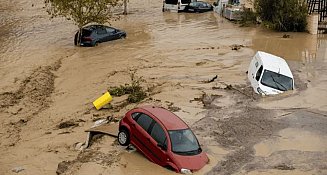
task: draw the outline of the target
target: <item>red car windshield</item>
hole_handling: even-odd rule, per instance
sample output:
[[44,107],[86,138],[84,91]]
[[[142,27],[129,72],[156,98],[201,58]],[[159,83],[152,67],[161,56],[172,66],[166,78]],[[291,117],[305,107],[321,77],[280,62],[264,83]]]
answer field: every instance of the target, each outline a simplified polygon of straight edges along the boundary
[[168,131],[169,133],[171,142],[172,150],[174,153],[182,155],[196,155],[202,152],[202,150],[199,145],[198,141],[193,133],[190,129],[184,129],[182,130],[174,130]]

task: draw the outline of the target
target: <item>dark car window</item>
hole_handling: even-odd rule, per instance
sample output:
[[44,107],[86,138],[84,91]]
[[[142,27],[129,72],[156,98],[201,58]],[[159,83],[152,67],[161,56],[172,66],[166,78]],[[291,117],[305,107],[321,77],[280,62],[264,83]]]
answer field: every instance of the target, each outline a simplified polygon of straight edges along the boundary
[[82,32],[82,37],[89,37],[92,33],[92,31],[85,29],[83,29]]
[[109,28],[106,28],[106,30],[108,33],[112,33],[115,32],[115,29],[111,28],[107,27]]
[[157,141],[156,142],[161,144],[164,145],[166,138],[165,132],[164,131],[160,125],[161,124],[155,123],[152,129],[150,134],[153,139]]
[[107,32],[105,28],[101,27],[102,28],[98,28],[97,31],[98,34],[106,34]]
[[261,64],[261,66],[257,72],[256,75],[255,79],[258,81],[259,81],[261,74],[263,70],[263,66]]
[[201,2],[203,3],[199,3],[199,7],[204,8],[210,8],[211,5],[207,3]]
[[148,130],[153,120],[152,118],[145,114],[141,114],[141,116],[140,114],[137,120],[137,123],[146,131]]
[[134,113],[133,114],[132,112],[131,117],[136,121],[140,113],[136,112]]
[[176,5],[178,2],[178,0],[166,0],[165,3],[168,4],[172,4]]
[[190,0],[181,0],[181,3],[184,4],[188,4],[192,1]]
[[195,7],[199,4],[197,2],[193,2],[189,4],[189,6],[194,7]]

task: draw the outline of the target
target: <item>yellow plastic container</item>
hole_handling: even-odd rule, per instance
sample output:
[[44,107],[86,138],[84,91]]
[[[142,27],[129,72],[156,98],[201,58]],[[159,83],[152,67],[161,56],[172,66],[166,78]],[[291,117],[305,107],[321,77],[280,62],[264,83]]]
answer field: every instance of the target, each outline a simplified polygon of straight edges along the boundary
[[101,109],[104,105],[108,104],[111,100],[112,102],[112,97],[109,92],[106,92],[106,93],[94,101],[93,104],[97,110]]

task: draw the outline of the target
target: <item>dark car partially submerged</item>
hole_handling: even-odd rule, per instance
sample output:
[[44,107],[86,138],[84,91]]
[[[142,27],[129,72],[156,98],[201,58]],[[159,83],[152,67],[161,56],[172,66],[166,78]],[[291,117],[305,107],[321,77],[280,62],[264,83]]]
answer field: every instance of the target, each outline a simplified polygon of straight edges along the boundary
[[185,7],[185,10],[183,11],[190,12],[196,12],[194,13],[198,12],[199,13],[204,12],[211,11],[213,10],[213,6],[210,4],[206,2],[200,1],[196,1],[198,2],[193,2],[189,3],[189,5]]
[[76,45],[85,46],[95,46],[99,43],[118,39],[127,37],[126,36],[126,32],[123,31],[115,28],[103,25],[90,25],[83,27],[80,35],[79,33],[80,31],[76,32],[74,40],[74,44]]

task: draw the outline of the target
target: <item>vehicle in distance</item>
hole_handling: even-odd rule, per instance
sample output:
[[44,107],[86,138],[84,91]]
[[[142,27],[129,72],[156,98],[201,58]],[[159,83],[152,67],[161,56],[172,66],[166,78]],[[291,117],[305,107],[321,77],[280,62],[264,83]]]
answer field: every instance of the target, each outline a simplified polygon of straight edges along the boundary
[[[80,30],[79,32],[78,30],[75,35],[74,42],[75,45],[86,46],[95,46],[99,43],[118,39],[127,37],[126,36],[126,32],[123,31],[115,28],[103,25],[90,25],[86,26],[81,29],[81,35],[79,35]],[[80,38],[79,40],[77,39]]]
[[196,1],[198,2],[194,2],[188,3],[190,4],[185,7],[185,11],[190,12],[197,12],[199,13],[204,12],[211,11],[213,10],[213,6],[210,4],[206,2],[200,1]]
[[294,89],[294,79],[291,71],[286,61],[282,58],[262,51],[258,51],[254,56],[250,64],[248,71],[248,78],[251,83],[251,85],[256,93],[264,95],[272,95],[281,93],[285,91],[292,90]]
[[165,12],[163,11],[179,12],[184,11],[187,5],[192,2],[197,0],[164,0],[163,2],[163,6],[162,11]]
[[186,123],[173,113],[161,107],[149,106],[143,106],[131,110],[127,112],[124,118],[120,121],[119,126],[118,141],[120,145],[127,146],[131,143],[151,161],[159,165],[183,174],[188,174],[200,169],[208,163],[208,157],[202,150],[196,137]]

